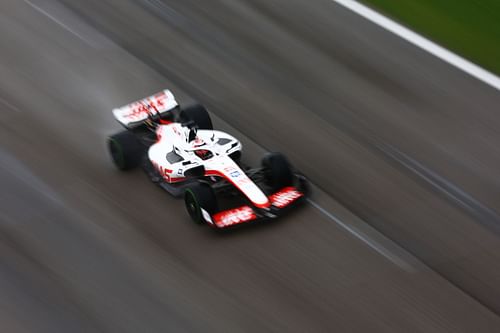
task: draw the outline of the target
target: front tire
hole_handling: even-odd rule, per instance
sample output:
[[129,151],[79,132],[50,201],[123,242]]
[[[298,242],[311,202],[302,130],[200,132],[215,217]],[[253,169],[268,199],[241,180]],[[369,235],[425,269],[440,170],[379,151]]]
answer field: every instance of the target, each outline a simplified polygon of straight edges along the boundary
[[108,137],[108,149],[114,164],[118,169],[124,171],[132,169],[136,167],[140,164],[143,157],[146,152],[146,148],[138,139],[134,134],[128,131],[124,131]]
[[184,198],[185,202],[186,209],[192,220],[197,224],[202,224],[204,220],[202,212],[202,209],[209,213],[211,215],[215,214],[218,210],[218,206],[216,197],[214,192],[212,188],[207,184],[199,183],[195,185],[190,187],[186,190]]
[[270,153],[263,157],[262,164],[267,184],[269,185],[274,192],[279,190],[285,187],[293,185],[293,172],[290,164],[287,158],[283,154],[279,153]]

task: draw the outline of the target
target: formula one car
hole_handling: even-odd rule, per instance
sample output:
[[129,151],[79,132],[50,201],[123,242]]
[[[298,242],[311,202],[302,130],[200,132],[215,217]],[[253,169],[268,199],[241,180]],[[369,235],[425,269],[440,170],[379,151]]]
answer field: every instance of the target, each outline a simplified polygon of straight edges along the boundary
[[270,153],[263,158],[261,167],[252,169],[241,164],[242,145],[238,140],[226,133],[213,129],[212,122],[208,112],[203,106],[197,104],[184,108],[179,106],[170,90],[165,90],[147,98],[113,110],[115,117],[126,129],[108,138],[108,148],[115,166],[121,170],[128,170],[141,165],[153,182],[157,184],[175,197],[184,197],[185,205],[192,220],[197,223],[206,223],[216,228],[225,228],[253,221],[275,218],[302,201],[307,196],[308,184],[304,176],[293,171],[287,159],[281,153]]

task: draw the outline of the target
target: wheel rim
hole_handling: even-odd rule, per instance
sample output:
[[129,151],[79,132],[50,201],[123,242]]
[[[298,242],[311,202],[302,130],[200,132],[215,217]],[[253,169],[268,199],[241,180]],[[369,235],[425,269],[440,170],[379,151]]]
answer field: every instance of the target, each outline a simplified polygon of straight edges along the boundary
[[187,189],[185,203],[186,204],[186,208],[192,220],[197,223],[200,223],[201,217],[201,210],[192,191],[188,190]]

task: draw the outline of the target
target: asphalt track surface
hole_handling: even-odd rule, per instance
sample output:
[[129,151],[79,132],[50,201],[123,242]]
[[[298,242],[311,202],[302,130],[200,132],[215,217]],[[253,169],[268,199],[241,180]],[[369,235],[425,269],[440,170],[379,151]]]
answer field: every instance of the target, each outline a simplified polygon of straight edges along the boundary
[[[322,331],[355,332],[498,332],[500,328],[499,205],[500,180],[499,121],[500,93],[327,0],[302,1],[234,0],[194,1],[142,0],[34,1],[3,0],[0,6],[0,260],[0,332],[45,332]],[[169,86],[184,104],[195,99],[210,107],[217,125],[244,141],[246,158],[256,164],[265,150],[283,151],[316,186],[311,202],[279,222],[222,234],[190,224],[182,204],[148,182],[141,172],[120,173],[113,169],[104,146],[105,137],[119,129],[109,110]]]

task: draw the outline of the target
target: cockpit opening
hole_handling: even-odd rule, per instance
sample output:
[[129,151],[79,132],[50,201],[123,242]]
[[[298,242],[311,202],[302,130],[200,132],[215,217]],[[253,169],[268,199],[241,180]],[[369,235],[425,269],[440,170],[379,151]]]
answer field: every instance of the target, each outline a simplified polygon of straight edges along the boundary
[[203,160],[207,160],[213,157],[213,153],[209,150],[203,149],[197,149],[199,150],[195,150],[194,152],[199,158]]

